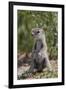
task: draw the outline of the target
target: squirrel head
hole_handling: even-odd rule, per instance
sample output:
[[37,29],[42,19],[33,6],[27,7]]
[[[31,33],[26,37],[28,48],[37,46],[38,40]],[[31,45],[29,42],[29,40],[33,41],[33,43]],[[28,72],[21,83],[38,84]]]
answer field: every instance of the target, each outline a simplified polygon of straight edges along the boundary
[[42,36],[44,36],[44,30],[41,28],[33,28],[31,34],[32,32],[32,36],[36,39],[42,39]]

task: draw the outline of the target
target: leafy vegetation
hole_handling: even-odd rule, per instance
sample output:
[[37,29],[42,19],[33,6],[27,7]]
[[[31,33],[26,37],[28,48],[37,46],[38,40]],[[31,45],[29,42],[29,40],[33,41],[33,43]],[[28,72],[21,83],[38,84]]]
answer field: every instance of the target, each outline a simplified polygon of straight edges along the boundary
[[45,71],[43,72],[37,72],[34,74],[31,73],[31,74],[27,72],[23,73],[19,78],[18,76],[19,81],[21,79],[35,79],[33,78],[37,79],[48,78],[54,78],[58,77],[58,74],[56,70],[55,72],[53,71],[49,72],[51,71]]
[[17,13],[17,21],[18,21],[17,25],[18,23],[17,30],[18,34],[17,32],[18,38],[18,53],[22,53],[20,52],[25,53],[23,52],[30,53],[31,52],[33,45],[33,41],[34,41],[31,35],[31,32],[32,28],[36,28],[36,27],[40,28],[44,28],[43,29],[45,32],[46,38],[48,49],[49,58],[52,59],[57,60],[58,54],[58,13],[57,12],[53,12],[39,11],[34,11],[26,10],[28,11],[24,10],[18,10]]

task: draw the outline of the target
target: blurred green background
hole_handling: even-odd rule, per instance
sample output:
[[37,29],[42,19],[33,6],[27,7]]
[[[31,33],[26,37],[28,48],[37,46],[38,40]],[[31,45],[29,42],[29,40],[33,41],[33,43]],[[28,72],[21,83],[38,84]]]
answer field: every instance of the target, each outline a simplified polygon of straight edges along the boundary
[[31,32],[32,28],[43,28],[44,32],[45,32],[46,40],[48,48],[48,54],[50,59],[57,60],[58,56],[58,12],[54,12],[42,11],[37,11],[23,10],[18,10],[17,13],[17,25],[18,23],[17,28],[17,30],[18,34],[17,32],[18,40],[18,53],[30,53],[32,50],[33,44],[33,40],[34,42],[32,35],[31,37]]

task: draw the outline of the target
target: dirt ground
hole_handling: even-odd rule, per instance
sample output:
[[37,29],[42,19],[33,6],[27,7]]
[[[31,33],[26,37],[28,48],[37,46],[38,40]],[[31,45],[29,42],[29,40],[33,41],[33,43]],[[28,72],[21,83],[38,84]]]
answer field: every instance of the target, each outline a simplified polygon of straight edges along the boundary
[[51,72],[49,71],[45,68],[45,70],[41,72],[37,72],[33,74],[28,72],[30,67],[30,64],[31,60],[26,58],[22,59],[18,59],[18,63],[17,74],[17,79],[20,79],[18,80],[23,79],[34,79],[47,78],[54,78],[58,77],[58,60],[50,60],[50,61],[52,67],[52,71]]

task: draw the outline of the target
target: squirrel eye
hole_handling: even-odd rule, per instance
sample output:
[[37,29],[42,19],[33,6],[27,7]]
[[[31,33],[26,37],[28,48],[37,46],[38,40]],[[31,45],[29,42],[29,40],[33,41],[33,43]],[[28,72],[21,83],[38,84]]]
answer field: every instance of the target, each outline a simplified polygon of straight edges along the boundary
[[39,31],[36,32],[39,33]]

